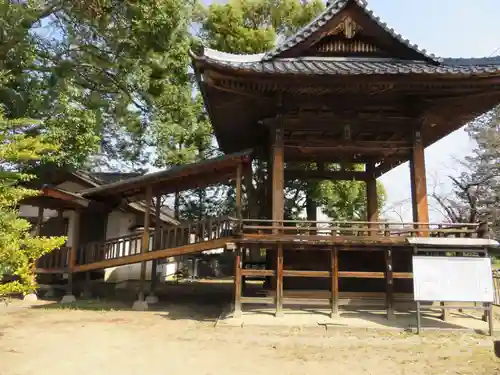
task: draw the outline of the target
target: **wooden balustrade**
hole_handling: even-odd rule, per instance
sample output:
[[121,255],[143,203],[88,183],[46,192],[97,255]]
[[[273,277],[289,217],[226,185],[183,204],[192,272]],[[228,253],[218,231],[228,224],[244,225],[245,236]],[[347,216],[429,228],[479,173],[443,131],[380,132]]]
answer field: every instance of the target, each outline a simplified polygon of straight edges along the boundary
[[384,237],[403,236],[407,237],[416,236],[420,233],[432,237],[477,237],[478,229],[479,224],[465,224],[461,223],[453,224],[415,223],[387,222],[347,221],[325,222],[317,221],[295,220],[287,220],[279,221],[256,219],[245,219],[241,221],[243,234],[257,233],[260,234],[271,234],[276,230],[283,235],[304,236],[310,235],[321,236],[375,236]]
[[[308,240],[312,238],[345,237],[354,237],[365,236],[370,238],[405,237],[415,236],[422,234],[432,237],[477,237],[478,224],[444,224],[422,223],[379,222],[357,221],[327,222],[299,220],[287,220],[277,221],[261,219],[245,219],[241,220],[227,216],[216,218],[210,217],[199,221],[187,222],[177,226],[168,227],[161,230],[151,232],[149,251],[177,248],[227,238],[230,242],[236,237],[256,234],[277,237],[283,236],[287,238]],[[110,239],[103,242],[94,242],[86,244],[80,247],[77,258],[77,265],[82,265],[102,261],[141,254],[142,232]],[[162,237],[157,241],[153,240],[156,235]],[[159,248],[155,248],[155,244],[159,244]]]
[[[232,219],[228,217],[222,217],[218,218],[209,218],[194,222],[190,222],[177,226],[168,227],[160,231],[152,231],[150,234],[150,246],[148,251],[153,251],[178,247],[210,241],[232,236],[234,223]],[[139,233],[110,239],[103,242],[92,242],[81,246],[77,259],[77,265],[82,265],[106,260],[126,257],[136,255],[141,253],[142,233]],[[156,249],[153,244],[157,243],[153,238],[157,235],[162,236],[159,242],[160,248]]]
[[70,248],[65,246],[54,250],[44,255],[37,260],[36,264],[36,268],[41,269],[64,269],[68,267],[68,264]]
[[[136,234],[128,235],[109,239],[103,242],[93,242],[82,245],[78,253],[77,264],[87,264],[100,261],[124,257],[139,254],[141,251],[142,232]],[[151,233],[151,237],[153,237],[155,233]],[[150,244],[154,243],[151,239]]]
[[217,218],[209,218],[199,221],[182,224],[178,226],[174,226],[164,229],[161,235],[161,248],[163,249],[184,246],[190,244],[194,244],[233,236],[234,232],[233,227],[233,219],[226,217],[221,217]]

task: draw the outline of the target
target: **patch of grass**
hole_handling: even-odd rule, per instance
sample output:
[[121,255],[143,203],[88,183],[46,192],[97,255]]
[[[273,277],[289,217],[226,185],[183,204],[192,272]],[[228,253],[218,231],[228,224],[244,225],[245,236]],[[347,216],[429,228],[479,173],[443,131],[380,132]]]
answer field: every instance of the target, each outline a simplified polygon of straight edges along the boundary
[[76,302],[64,304],[58,303],[49,304],[37,307],[41,309],[66,310],[73,310],[96,311],[108,311],[127,310],[131,309],[129,307],[121,303],[102,300],[77,300]]

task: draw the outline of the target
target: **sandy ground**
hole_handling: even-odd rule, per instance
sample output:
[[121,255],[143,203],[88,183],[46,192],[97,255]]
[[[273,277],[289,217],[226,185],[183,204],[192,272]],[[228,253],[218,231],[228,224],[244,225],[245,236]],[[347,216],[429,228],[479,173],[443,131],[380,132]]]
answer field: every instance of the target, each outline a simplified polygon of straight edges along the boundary
[[419,337],[410,333],[341,328],[255,327],[233,327],[215,326],[221,310],[219,305],[185,303],[181,304],[165,304],[157,307],[155,311],[141,312],[128,311],[125,304],[94,302],[79,305],[79,309],[62,308],[57,304],[40,303],[32,308],[23,308],[22,303],[12,305],[7,309],[0,310],[0,375],[115,374],[196,374],[200,375],[253,374],[321,374],[328,373],[356,375],[361,374],[385,375],[390,374],[486,374],[491,375],[500,374],[500,361],[493,355],[491,337],[476,334],[427,332]]

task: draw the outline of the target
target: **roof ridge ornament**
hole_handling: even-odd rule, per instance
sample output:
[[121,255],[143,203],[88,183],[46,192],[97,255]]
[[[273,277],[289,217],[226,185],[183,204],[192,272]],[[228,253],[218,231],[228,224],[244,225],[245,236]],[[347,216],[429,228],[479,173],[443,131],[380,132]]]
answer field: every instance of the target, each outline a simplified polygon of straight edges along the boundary
[[335,35],[341,33],[345,34],[344,35],[347,39],[351,39],[355,36],[357,32],[362,30],[362,28],[348,15],[347,14],[335,28],[332,32],[326,34],[331,35]]

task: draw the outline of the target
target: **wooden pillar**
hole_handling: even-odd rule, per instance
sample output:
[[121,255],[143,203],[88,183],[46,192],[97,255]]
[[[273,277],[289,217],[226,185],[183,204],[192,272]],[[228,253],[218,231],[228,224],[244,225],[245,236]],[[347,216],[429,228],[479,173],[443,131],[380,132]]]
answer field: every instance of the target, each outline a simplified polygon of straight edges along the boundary
[[72,223],[72,242],[68,262],[68,282],[66,294],[71,296],[73,293],[73,270],[76,264],[77,251],[79,246],[80,238],[80,217],[81,215],[80,210],[75,210],[74,213]]
[[[150,225],[152,193],[152,187],[150,184],[146,189],[145,207],[144,218],[144,229],[142,239],[142,243],[141,252],[142,254],[146,253],[149,249],[149,241],[150,233],[149,229]],[[141,262],[140,280],[139,295],[138,297],[139,301],[144,301],[145,289],[146,263],[145,260]]]
[[[161,194],[156,195],[155,216],[155,230],[154,239],[153,250],[159,250],[161,246],[162,228],[162,222],[160,218],[161,214]],[[150,294],[153,296],[156,290],[158,281],[157,270],[158,260],[152,260],[151,273],[151,281]]]
[[[421,130],[417,129],[414,133],[412,151],[410,161],[411,188],[412,196],[413,222],[429,223],[426,177],[425,164],[424,149]],[[426,235],[426,231],[425,233],[420,233],[420,235]]]
[[[248,248],[244,248],[242,249],[241,250],[241,264],[242,264],[241,268],[244,269],[245,269],[245,265],[247,264],[248,260]],[[246,276],[241,276],[241,294],[244,295],[245,295],[246,289]]]
[[278,244],[277,255],[276,281],[276,310],[275,317],[283,317],[283,246]]
[[449,320],[450,310],[445,308],[445,302],[440,302],[440,306],[443,307],[442,310],[441,314],[441,318],[444,322],[445,321]]
[[[282,221],[284,218],[284,147],[283,128],[275,128],[273,132],[271,149],[272,171],[272,212],[273,226],[278,226],[282,225]],[[274,232],[279,233],[276,230]]]
[[242,279],[241,275],[242,263],[241,255],[242,253],[241,246],[238,245],[236,249],[235,256],[235,262],[234,285],[234,311],[233,316],[237,318],[241,317],[241,306],[242,284],[241,286]]
[[[283,129],[279,127],[271,130],[268,176],[269,181],[268,186],[268,199],[270,199],[270,203],[272,224],[273,227],[281,226],[284,218],[284,146]],[[266,256],[270,269],[276,269],[277,266],[275,262],[277,257],[275,248],[268,247],[267,250]],[[270,278],[270,286],[276,285],[276,276]],[[280,232],[277,228],[272,230],[275,235]]]
[[236,179],[235,201],[235,204],[236,216],[238,219],[242,219],[242,183],[243,167],[242,163],[239,163],[237,168]]
[[339,269],[338,264],[338,250],[339,249],[335,248],[330,251],[331,287],[331,316],[332,318],[338,315],[339,310],[338,309],[339,298],[338,277],[338,273]]
[[[367,210],[367,221],[373,223],[378,221],[378,209],[377,188],[376,179],[373,175],[374,169],[374,163],[367,163],[366,168],[367,172],[373,177],[366,181]],[[368,235],[376,235],[375,231],[370,231]],[[371,229],[375,228],[374,224],[369,224],[369,228]]]
[[[44,206],[39,206],[38,208],[36,225],[35,228],[35,236],[40,236],[43,223]],[[32,266],[32,277],[33,285],[36,285],[36,262],[38,261],[34,260]]]
[[40,236],[41,234],[41,229],[43,224],[43,220],[44,208],[41,206],[38,207],[36,226],[35,229],[35,236]]
[[393,318],[393,295],[394,291],[393,274],[392,249],[388,249],[385,253],[386,265],[385,280],[386,278],[386,299],[387,319],[390,320]]

